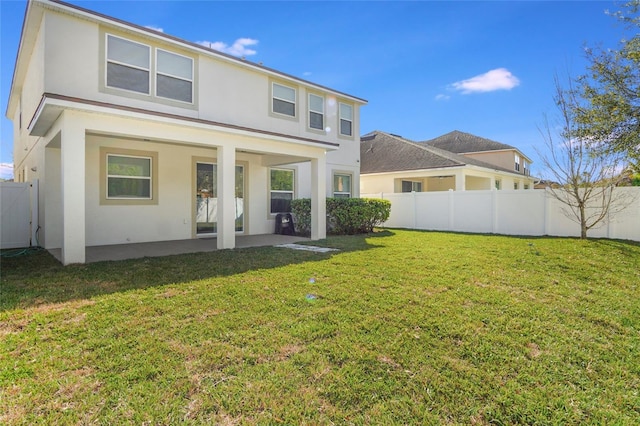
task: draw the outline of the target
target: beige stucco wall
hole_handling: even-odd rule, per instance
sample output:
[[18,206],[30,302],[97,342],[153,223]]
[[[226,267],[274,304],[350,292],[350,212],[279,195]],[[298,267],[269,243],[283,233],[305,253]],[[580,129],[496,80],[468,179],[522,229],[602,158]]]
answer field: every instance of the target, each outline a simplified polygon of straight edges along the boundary
[[496,165],[508,170],[511,170],[515,173],[524,174],[525,169],[523,166],[526,162],[527,166],[526,169],[530,171],[530,163],[520,155],[520,171],[515,171],[515,162],[516,150],[508,150],[506,151],[472,153],[468,153],[462,154],[468,157],[473,158],[488,163]]
[[423,183],[423,192],[454,190],[461,190],[457,188],[456,178],[460,186],[464,181],[464,190],[489,190],[495,187],[495,180],[501,180],[501,189],[513,189],[514,183],[518,181],[518,189],[524,189],[524,184],[529,184],[530,189],[533,189],[533,178],[524,176],[520,177],[516,175],[502,172],[493,172],[474,167],[435,169],[374,174],[365,174],[360,177],[361,185],[360,189],[362,194],[381,193],[401,193],[401,180],[419,181]]
[[[280,75],[247,66],[197,49],[166,42],[162,39],[144,33],[126,32],[116,28],[67,15],[49,11],[45,15],[47,36],[46,43],[46,56],[47,70],[44,91],[58,94],[152,110],[202,119],[337,143],[341,143],[341,153],[327,160],[336,164],[354,165],[359,157],[359,117],[358,104],[352,100],[330,93]],[[194,104],[179,103],[155,97],[152,79],[151,95],[143,95],[106,87],[104,83],[105,34],[111,34],[150,46],[153,54],[155,48],[162,48],[194,59]],[[294,119],[270,113],[271,104],[270,89],[272,82],[277,82],[297,89],[297,115]],[[320,132],[308,129],[307,106],[309,92],[325,95],[325,126],[331,130]],[[337,109],[339,101],[354,105],[353,138],[342,138],[337,135],[338,123]]]

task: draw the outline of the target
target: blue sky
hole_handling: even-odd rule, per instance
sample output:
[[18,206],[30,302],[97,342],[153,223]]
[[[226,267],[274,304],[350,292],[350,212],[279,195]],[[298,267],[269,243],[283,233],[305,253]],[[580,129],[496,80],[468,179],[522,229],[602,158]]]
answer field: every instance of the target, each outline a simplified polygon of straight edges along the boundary
[[[214,47],[295,76],[369,100],[369,104],[361,110],[361,133],[379,129],[415,140],[431,139],[456,129],[515,146],[534,160],[532,173],[543,171],[534,147],[545,148],[538,128],[542,125],[544,114],[554,115],[553,94],[555,73],[576,75],[585,71],[584,46],[616,48],[624,30],[605,10],[617,11],[619,3],[598,1],[472,2],[389,1],[317,2],[264,1],[258,2],[232,1],[74,1],[70,3],[137,24],[152,27],[189,41],[209,43]],[[2,177],[11,177],[13,125],[4,118],[26,1],[0,0],[1,23],[0,92],[3,113],[0,158]]]

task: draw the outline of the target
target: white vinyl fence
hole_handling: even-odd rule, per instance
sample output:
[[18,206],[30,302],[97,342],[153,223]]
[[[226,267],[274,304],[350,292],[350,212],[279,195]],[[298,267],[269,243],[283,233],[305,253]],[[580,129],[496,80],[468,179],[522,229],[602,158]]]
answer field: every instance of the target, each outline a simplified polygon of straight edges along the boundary
[[29,247],[33,240],[33,245],[36,245],[35,233],[37,232],[38,214],[37,199],[38,201],[38,181],[31,183],[0,182],[0,249],[22,248]]
[[[381,198],[391,201],[391,214],[384,226],[401,228],[478,233],[491,233],[508,235],[551,236],[580,236],[580,225],[569,219],[562,211],[563,205],[545,190],[531,190],[505,191],[489,190],[487,191],[462,191],[360,194],[362,198]],[[589,237],[633,240],[640,241],[640,187],[635,187],[615,188],[614,196],[628,205],[625,209],[611,216],[597,227],[588,232]]]

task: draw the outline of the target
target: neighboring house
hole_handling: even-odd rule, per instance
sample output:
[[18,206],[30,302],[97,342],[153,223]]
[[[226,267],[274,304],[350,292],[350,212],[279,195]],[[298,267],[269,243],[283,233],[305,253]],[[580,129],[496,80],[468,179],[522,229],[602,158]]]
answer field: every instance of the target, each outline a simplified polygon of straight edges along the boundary
[[61,248],[63,264],[84,262],[86,246],[186,239],[217,236],[217,248],[234,248],[236,235],[273,233],[276,212],[288,210],[292,198],[310,197],[312,201],[311,239],[324,238],[326,217],[325,196],[359,196],[359,109],[366,101],[185,40],[59,1],[35,0],[28,2],[6,115],[14,124],[14,158],[16,181],[39,181],[39,241],[46,249]]
[[432,140],[423,142],[414,142],[396,135],[379,131],[374,131],[361,137],[360,151],[361,169],[360,167],[360,193],[385,193],[443,191],[452,190],[533,189],[534,180],[529,173],[531,160],[514,147],[457,131],[452,132]]

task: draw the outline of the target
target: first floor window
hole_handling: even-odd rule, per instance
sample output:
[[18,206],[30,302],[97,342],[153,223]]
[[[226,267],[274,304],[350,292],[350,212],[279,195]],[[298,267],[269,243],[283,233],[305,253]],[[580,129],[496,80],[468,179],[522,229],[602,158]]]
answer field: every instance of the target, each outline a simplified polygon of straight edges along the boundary
[[340,135],[347,136],[353,136],[353,106],[341,103],[339,105],[339,119],[340,121],[339,126],[340,130]]
[[514,190],[518,190],[519,189],[519,185],[518,182],[514,182]]
[[129,156],[123,155],[107,154],[107,199],[152,199],[152,157],[147,157]]
[[291,202],[294,196],[294,171],[287,169],[270,169],[270,212],[272,213],[291,212]]
[[351,182],[352,180],[351,175],[345,174],[335,174],[333,181],[333,196],[336,198],[351,198],[352,188]]
[[414,192],[422,192],[422,182],[410,181],[402,181],[402,191],[403,193]]
[[501,180],[497,179],[495,181],[495,188],[496,190],[500,190],[501,188]]

